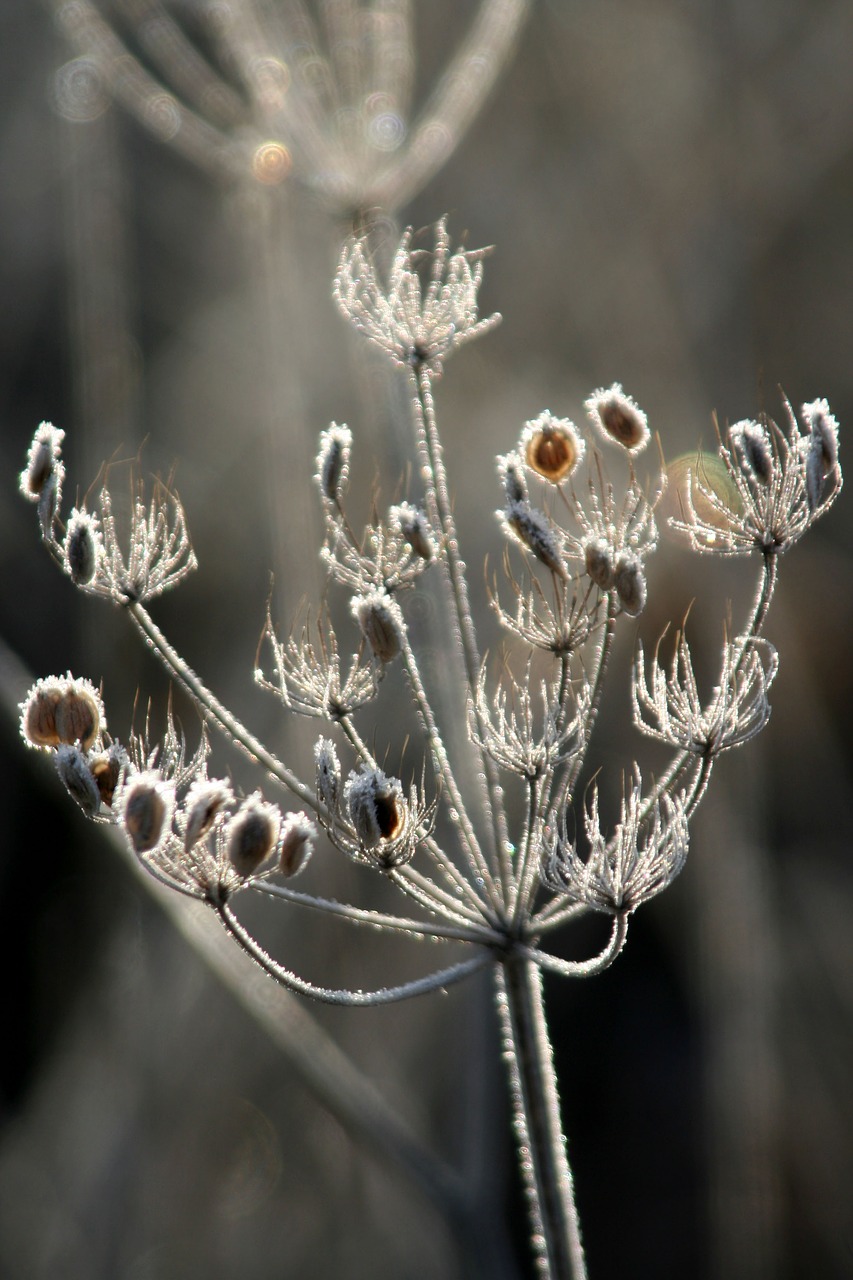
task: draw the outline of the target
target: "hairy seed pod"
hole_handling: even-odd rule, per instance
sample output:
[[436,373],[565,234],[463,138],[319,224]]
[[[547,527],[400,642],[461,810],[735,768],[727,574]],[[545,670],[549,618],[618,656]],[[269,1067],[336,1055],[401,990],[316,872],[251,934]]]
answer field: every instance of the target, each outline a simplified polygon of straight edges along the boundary
[[99,792],[101,801],[108,809],[112,807],[114,795],[127,760],[125,750],[117,743],[112,743],[106,751],[90,758],[90,768]]
[[608,389],[598,389],[584,404],[593,423],[605,438],[614,442],[630,453],[638,453],[647,445],[650,435],[646,415],[631,397],[625,394],[620,384],[615,383]]
[[524,546],[543,564],[561,578],[566,578],[566,571],[557,534],[543,513],[524,502],[510,503],[501,516],[507,526]]
[[316,788],[318,796],[331,814],[336,810],[340,787],[341,769],[334,744],[330,739],[320,738],[315,745],[314,751],[316,770]]
[[392,526],[396,526],[409,545],[416,556],[425,561],[433,560],[435,553],[435,547],[429,522],[424,512],[408,503],[403,503],[390,509],[389,516]]
[[49,540],[58,513],[61,497],[61,487],[64,470],[59,463],[48,477],[39,493],[37,511],[39,521],[43,536]]
[[37,747],[54,747],[59,745],[61,741],[56,728],[56,712],[64,692],[64,683],[56,680],[40,680],[34,685],[21,705],[21,733],[27,743]]
[[244,879],[253,875],[272,852],[278,839],[280,824],[280,811],[273,805],[263,802],[259,795],[255,794],[244,801],[228,825],[227,842],[227,856],[237,873]]
[[233,793],[229,784],[225,781],[204,779],[195,781],[190,788],[186,798],[186,823],[184,833],[184,847],[187,852],[209,832],[218,814],[233,801]]
[[614,585],[623,611],[630,616],[635,617],[642,613],[646,603],[647,593],[646,579],[640,561],[634,556],[624,553],[617,560],[614,577]]
[[608,591],[613,587],[615,572],[611,547],[602,539],[592,538],[584,546],[584,559],[586,572],[593,582],[603,591]]
[[352,612],[374,657],[383,663],[388,663],[398,656],[401,650],[405,633],[405,624],[399,607],[386,592],[376,591],[354,598],[351,606]]
[[549,482],[557,484],[568,477],[576,469],[584,454],[585,447],[573,423],[568,419],[557,419],[547,410],[536,419],[527,423],[522,437],[522,444],[526,465]]
[[366,849],[374,849],[383,841],[392,840],[401,834],[406,821],[406,806],[400,782],[387,776],[383,771],[365,765],[360,773],[351,773],[346,786],[345,793],[350,818],[360,845]]
[[101,724],[101,714],[98,700],[93,689],[81,681],[76,681],[68,686],[57,704],[55,716],[56,730],[60,742],[71,744],[79,742],[84,750],[88,750],[99,735]]
[[349,428],[345,425],[339,425],[333,422],[321,435],[319,451],[316,462],[317,481],[324,498],[332,502],[338,501],[347,475],[352,438]]
[[97,571],[100,548],[96,519],[85,512],[75,510],[69,519],[63,550],[65,568],[74,583],[78,585],[85,585],[91,582]]
[[519,455],[515,453],[498,456],[497,461],[498,472],[504,492],[505,501],[508,507],[514,504],[526,503],[528,498],[527,489]]
[[24,496],[33,501],[37,501],[55,470],[63,465],[59,462],[61,446],[65,433],[48,422],[42,422],[36,431],[29,450],[27,465],[20,477],[20,490]]
[[121,797],[120,813],[121,821],[135,851],[140,854],[153,851],[168,834],[174,809],[174,788],[157,773],[152,771],[137,775],[129,781]]
[[99,811],[101,803],[100,791],[85,754],[75,746],[61,745],[55,753],[55,765],[60,778],[71,796],[88,817],[94,817]]
[[733,425],[729,430],[729,443],[741,467],[753,476],[763,485],[768,485],[772,479],[773,460],[769,437],[766,429],[761,423],[750,420],[744,420]]
[[288,814],[283,820],[279,848],[278,868],[281,874],[288,878],[295,876],[307,863],[313,851],[313,842],[316,838],[316,828],[304,812]]

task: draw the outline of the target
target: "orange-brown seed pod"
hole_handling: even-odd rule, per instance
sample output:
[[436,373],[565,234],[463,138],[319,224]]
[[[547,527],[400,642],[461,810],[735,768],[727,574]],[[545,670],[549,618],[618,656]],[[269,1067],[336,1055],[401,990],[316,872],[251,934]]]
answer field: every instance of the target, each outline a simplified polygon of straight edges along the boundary
[[79,682],[74,682],[68,686],[57,704],[55,715],[56,730],[59,741],[70,745],[79,742],[84,750],[88,750],[99,735],[101,724],[100,711],[96,697],[85,685]]
[[527,424],[522,439],[525,463],[532,470],[550,482],[556,484],[567,478],[576,468],[584,453],[584,445],[571,421],[567,419],[559,419],[547,412]]
[[22,706],[21,731],[25,741],[34,746],[41,747],[57,747],[61,740],[57,732],[56,717],[57,708],[63,696],[63,685],[57,681],[39,681],[30,692]]

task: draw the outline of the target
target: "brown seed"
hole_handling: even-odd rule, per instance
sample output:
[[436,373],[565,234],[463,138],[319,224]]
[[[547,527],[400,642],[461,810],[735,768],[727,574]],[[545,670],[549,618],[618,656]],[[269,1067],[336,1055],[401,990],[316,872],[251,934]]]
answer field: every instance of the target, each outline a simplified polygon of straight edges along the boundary
[[69,744],[80,743],[84,750],[88,750],[97,737],[100,729],[100,715],[97,703],[93,695],[80,685],[72,684],[65,692],[57,704],[55,716],[57,733],[59,741]]
[[545,428],[535,433],[527,443],[526,462],[528,466],[549,481],[557,483],[568,475],[573,469],[578,459],[577,443],[566,431]]
[[39,686],[30,697],[24,709],[22,720],[22,731],[27,740],[35,746],[44,747],[58,746],[61,740],[57,732],[56,719],[57,708],[63,696],[62,688],[57,684]]

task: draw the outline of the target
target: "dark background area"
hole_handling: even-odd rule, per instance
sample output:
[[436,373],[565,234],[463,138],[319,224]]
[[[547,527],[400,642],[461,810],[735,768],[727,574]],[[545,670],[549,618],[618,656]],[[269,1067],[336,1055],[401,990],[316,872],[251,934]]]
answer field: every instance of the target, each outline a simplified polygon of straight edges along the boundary
[[[223,699],[309,773],[312,735],[289,734],[279,707],[251,683],[272,571],[274,616],[283,630],[303,597],[317,598],[319,525],[311,475],[318,431],[336,418],[354,429],[353,503],[364,518],[375,476],[393,496],[402,443],[391,437],[377,368],[335,312],[329,288],[345,222],[294,177],[274,189],[214,174],[164,143],[84,78],[48,7],[0,0],[0,477],[0,630],[6,715],[0,727],[0,930],[4,999],[0,1084],[0,1274],[16,1280],[206,1280],[329,1277],[457,1278],[532,1275],[486,983],[382,1011],[310,1010],[429,1149],[462,1172],[474,1204],[474,1254],[447,1214],[325,1106],[260,1024],[221,984],[102,835],[75,813],[46,762],[20,744],[14,710],[32,676],[69,671],[103,682],[110,729],[122,739],[149,697],[161,718],[168,683],[117,611],[77,597],[39,548],[34,513],[14,492],[30,438],[42,418],[66,429],[67,506],[86,491],[104,460],[141,457],[141,471],[176,476],[201,568],[153,610],[159,624]],[[502,326],[451,360],[436,393],[465,556],[489,645],[496,643],[478,564],[500,562],[494,459],[544,407],[581,421],[585,396],[618,378],[646,411],[668,460],[713,441],[712,423],[780,410],[780,384],[794,405],[826,395],[844,430],[853,415],[853,240],[853,9],[845,0],[553,2],[534,5],[517,47],[483,109],[444,166],[398,215],[422,227],[448,212],[453,240],[497,246],[486,266],[481,312],[502,311]],[[770,726],[758,740],[722,761],[695,824],[688,867],[673,888],[636,915],[625,955],[594,983],[546,983],[591,1280],[840,1280],[853,1274],[853,866],[850,847],[851,519],[847,495],[784,561],[767,633],[782,655]],[[631,649],[690,612],[694,645],[712,674],[727,609],[742,618],[754,584],[754,565],[701,561],[665,539],[651,566],[647,615],[623,631],[593,756],[615,778],[644,746],[627,724]],[[417,973],[421,954],[281,910],[256,917],[267,943],[310,975],[357,985]],[[416,104],[425,99],[476,7],[441,0],[415,5]],[[321,848],[305,888],[387,905],[380,888]],[[601,945],[594,921],[564,944],[580,956]],[[252,787],[244,761],[216,743],[218,765]],[[379,706],[376,734],[396,743],[394,702]],[[198,5],[169,8],[194,33]],[[191,742],[198,731],[191,710],[178,703]],[[116,7],[131,42],[133,6]]]

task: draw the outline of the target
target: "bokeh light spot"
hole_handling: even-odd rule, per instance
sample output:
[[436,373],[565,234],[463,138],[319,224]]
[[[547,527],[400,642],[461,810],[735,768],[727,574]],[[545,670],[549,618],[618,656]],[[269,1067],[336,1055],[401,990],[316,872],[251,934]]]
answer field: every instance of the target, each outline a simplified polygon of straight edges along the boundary
[[288,177],[292,168],[292,158],[288,148],[278,141],[270,141],[257,146],[252,159],[252,170],[256,179],[264,185],[271,186],[278,185]]

